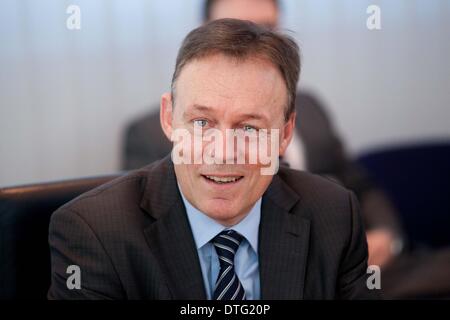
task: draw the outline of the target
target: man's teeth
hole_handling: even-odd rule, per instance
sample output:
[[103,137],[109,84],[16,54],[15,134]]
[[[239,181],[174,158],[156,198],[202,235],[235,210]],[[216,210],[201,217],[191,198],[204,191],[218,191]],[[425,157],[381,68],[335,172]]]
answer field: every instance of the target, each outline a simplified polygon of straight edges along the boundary
[[209,176],[205,176],[209,179],[219,183],[225,183],[234,182],[240,179],[242,177],[223,177]]

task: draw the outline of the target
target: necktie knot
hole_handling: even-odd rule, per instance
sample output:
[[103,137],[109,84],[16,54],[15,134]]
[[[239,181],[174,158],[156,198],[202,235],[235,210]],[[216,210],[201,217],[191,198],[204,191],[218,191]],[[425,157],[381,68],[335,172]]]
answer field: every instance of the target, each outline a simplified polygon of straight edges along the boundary
[[243,239],[243,236],[233,230],[224,230],[216,236],[213,240],[213,244],[216,250],[220,262],[221,268],[226,267],[230,265],[234,265],[234,258],[239,246]]

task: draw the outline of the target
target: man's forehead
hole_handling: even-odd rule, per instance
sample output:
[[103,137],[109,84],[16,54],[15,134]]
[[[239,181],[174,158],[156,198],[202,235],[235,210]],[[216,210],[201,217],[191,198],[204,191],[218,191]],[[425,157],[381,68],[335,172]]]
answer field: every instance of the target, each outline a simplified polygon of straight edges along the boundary
[[261,59],[242,59],[240,60],[227,57],[223,55],[215,55],[192,61],[185,65],[180,74],[177,84],[177,92],[182,93],[183,97],[193,101],[185,101],[187,103],[203,105],[232,104],[247,104],[250,106],[270,105],[283,104],[287,96],[287,91],[284,80],[279,70],[268,61]]

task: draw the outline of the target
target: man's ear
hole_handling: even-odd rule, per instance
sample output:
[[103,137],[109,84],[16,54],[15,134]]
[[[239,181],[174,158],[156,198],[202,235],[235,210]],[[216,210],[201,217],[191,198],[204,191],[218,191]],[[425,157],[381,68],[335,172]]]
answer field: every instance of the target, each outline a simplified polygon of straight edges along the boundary
[[172,128],[173,113],[173,107],[172,96],[170,92],[166,92],[168,93],[164,93],[161,97],[160,106],[160,121],[162,129],[164,133],[169,140],[171,140],[172,133],[173,127]]
[[280,145],[279,156],[283,157],[285,153],[287,148],[293,137],[295,132],[296,114],[296,112],[293,112],[290,116],[288,120],[284,125],[283,127],[282,138]]

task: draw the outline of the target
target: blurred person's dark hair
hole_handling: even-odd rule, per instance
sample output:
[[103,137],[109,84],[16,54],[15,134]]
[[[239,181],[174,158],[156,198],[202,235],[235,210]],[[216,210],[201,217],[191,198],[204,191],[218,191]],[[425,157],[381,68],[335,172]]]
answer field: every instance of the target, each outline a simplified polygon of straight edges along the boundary
[[299,48],[295,41],[290,37],[256,24],[252,22],[234,19],[219,19],[208,23],[197,28],[190,32],[185,39],[182,44],[177,57],[176,64],[171,86],[173,99],[175,100],[175,88],[177,79],[184,66],[189,62],[195,59],[199,59],[209,55],[220,53],[232,58],[243,60],[250,58],[261,58],[269,61],[278,68],[285,82],[288,94],[288,99],[285,114],[286,121],[295,110],[295,106],[296,88],[301,68],[300,61]]

